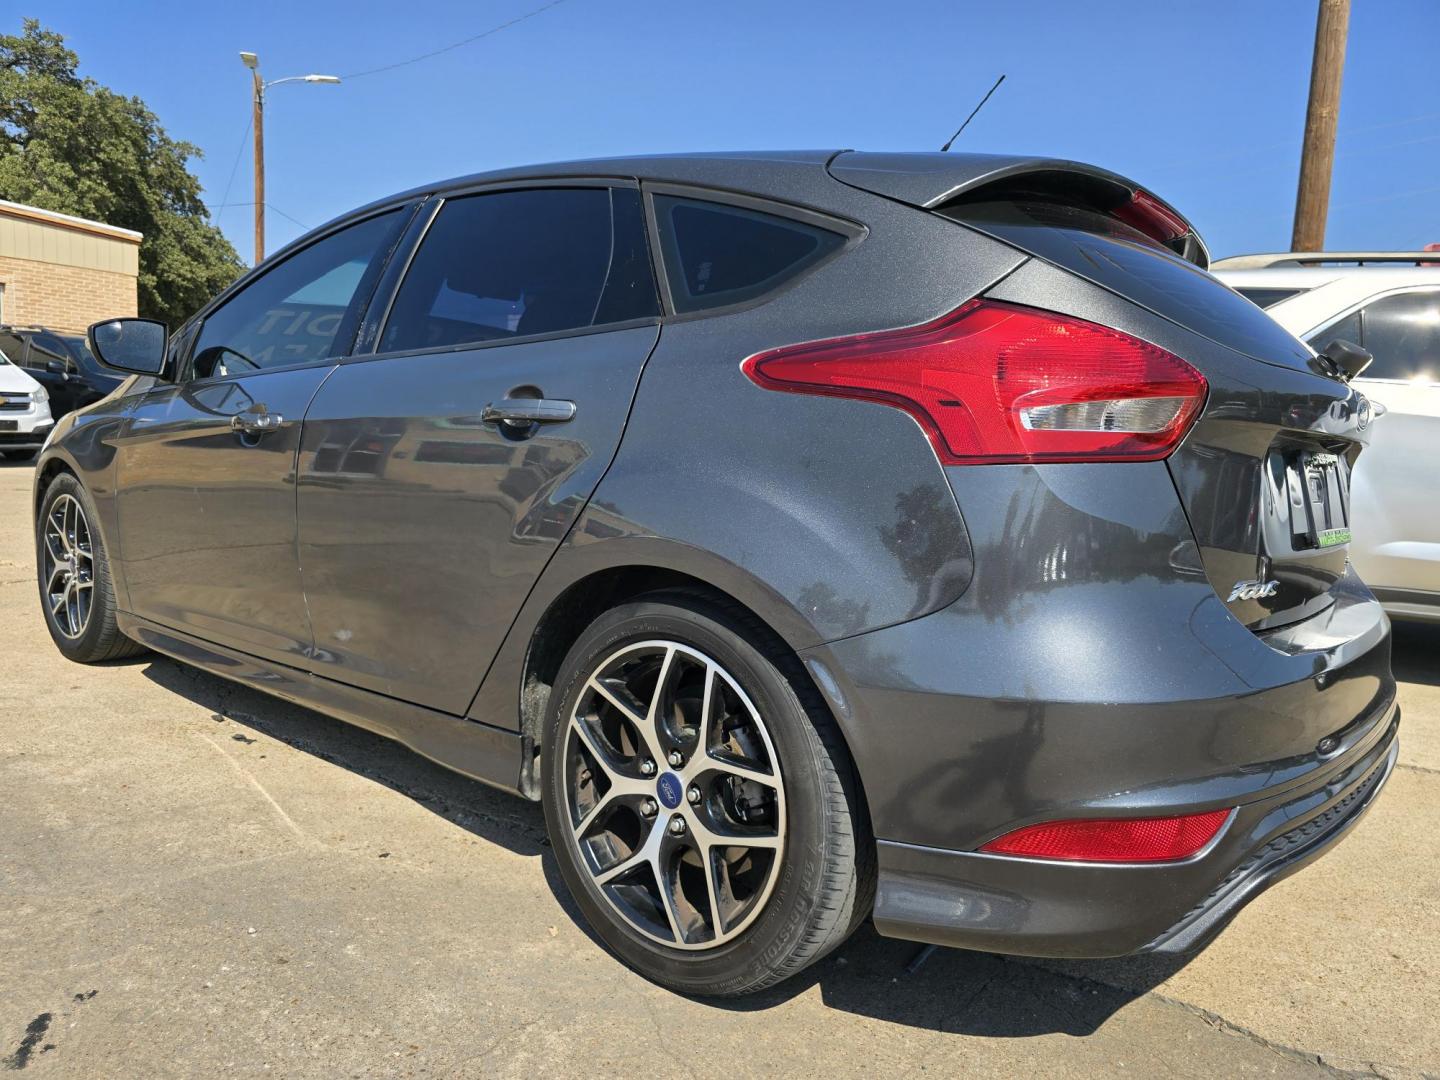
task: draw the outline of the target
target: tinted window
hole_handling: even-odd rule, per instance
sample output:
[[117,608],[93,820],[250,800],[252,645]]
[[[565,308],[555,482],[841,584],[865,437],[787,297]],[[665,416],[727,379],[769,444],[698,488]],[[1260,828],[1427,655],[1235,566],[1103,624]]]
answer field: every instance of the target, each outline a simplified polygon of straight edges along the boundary
[[1361,318],[1358,312],[1352,314],[1314,334],[1308,340],[1308,344],[1318,352],[1323,352],[1327,345],[1335,340],[1340,339],[1359,345],[1363,345],[1362,337]]
[[1122,223],[1097,212],[1052,204],[999,202],[970,204],[944,213],[950,217],[1010,243],[1093,282],[1218,343],[1262,361],[1308,370],[1309,351],[1270,317],[1204,271]]
[[78,364],[80,370],[88,374],[104,373],[91,353],[84,337],[66,335],[61,338]]
[[323,360],[350,343],[336,341],[352,302],[365,297],[403,219],[403,211],[391,211],[338,231],[306,247],[264,273],[206,317],[196,345],[192,368],[197,377],[285,366]]
[[1250,288],[1240,287],[1235,290],[1252,303],[1262,308],[1269,308],[1306,290],[1293,288]]
[[46,370],[49,362],[56,362],[64,366],[66,370],[75,371],[76,365],[68,347],[62,339],[55,335],[45,331],[38,331],[30,335],[30,345],[25,362],[26,366],[33,369]]
[[380,343],[381,351],[433,349],[574,330],[659,314],[637,190],[597,188],[533,189],[470,196],[446,201],[429,229],[396,297]]
[[1374,361],[1361,377],[1413,381],[1440,382],[1440,291],[1397,294],[1381,298],[1363,308],[1363,346],[1374,354]]
[[24,339],[17,334],[11,332],[0,330],[0,350],[9,362],[18,366],[24,359],[26,348]]
[[656,214],[674,308],[680,313],[736,303],[764,295],[839,249],[846,239],[835,232],[771,214],[723,204],[669,196],[655,196]]

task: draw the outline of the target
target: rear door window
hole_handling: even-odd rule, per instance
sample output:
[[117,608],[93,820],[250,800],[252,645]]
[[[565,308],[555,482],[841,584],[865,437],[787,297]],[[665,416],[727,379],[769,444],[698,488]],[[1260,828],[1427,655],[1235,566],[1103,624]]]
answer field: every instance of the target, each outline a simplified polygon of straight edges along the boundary
[[398,291],[380,341],[380,352],[439,349],[606,326],[660,315],[646,244],[639,192],[630,188],[585,187],[528,189],[473,195],[447,200],[431,224]]
[[680,314],[748,301],[771,292],[840,249],[847,239],[836,232],[789,218],[733,205],[659,194],[654,199],[659,234],[673,306]]
[[1211,340],[1263,362],[1307,370],[1311,351],[1270,317],[1214,277],[1120,221],[1094,211],[1048,203],[1007,202],[972,203],[942,211],[943,215],[986,233],[1085,278]]

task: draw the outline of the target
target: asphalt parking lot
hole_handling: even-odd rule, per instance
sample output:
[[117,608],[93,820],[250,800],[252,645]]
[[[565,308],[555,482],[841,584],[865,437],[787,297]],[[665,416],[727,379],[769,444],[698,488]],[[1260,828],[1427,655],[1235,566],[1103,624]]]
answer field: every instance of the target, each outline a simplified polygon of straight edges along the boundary
[[37,1076],[358,1075],[876,1075],[889,1073],[1189,1076],[1440,1075],[1440,628],[1398,628],[1396,661],[1404,713],[1400,766],[1375,810],[1332,855],[1261,896],[1210,948],[1184,965],[1129,961],[1052,964],[941,950],[911,970],[918,948],[866,930],[812,971],[762,997],[727,1006],[678,998],[635,977],[591,940],[562,891],[538,807],[465,780],[373,735],[152,656],[89,669],[63,661],[44,632],[33,580],[29,466],[0,464],[0,1016],[0,1067]]

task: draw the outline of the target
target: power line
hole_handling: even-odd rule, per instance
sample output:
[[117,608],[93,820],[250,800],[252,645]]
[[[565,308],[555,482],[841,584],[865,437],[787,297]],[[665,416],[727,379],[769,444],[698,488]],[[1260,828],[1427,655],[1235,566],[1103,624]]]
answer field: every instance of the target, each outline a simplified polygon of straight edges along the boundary
[[[291,215],[268,201],[263,204],[271,210],[295,224],[308,230],[312,227]],[[210,208],[213,210],[242,207],[251,207],[255,205],[254,201],[237,202],[216,204]]]
[[553,0],[524,14],[479,33],[438,49],[401,61],[341,76],[342,81],[348,81],[414,64],[441,55],[495,34],[536,16],[567,1],[565,0]]
[[[567,1],[563,0],[553,0],[539,7],[484,31],[438,49],[405,60],[341,76],[346,81],[409,66],[454,50],[493,35],[538,15]],[[248,118],[220,201],[208,207],[212,211],[232,206],[253,206],[254,202],[244,203],[231,203],[227,202],[254,119]],[[302,224],[292,217],[267,203],[270,208],[297,224]]]
[[1431,194],[1440,190],[1440,185],[1420,189],[1343,203],[1331,207],[1331,212],[1362,206],[1416,197]]
[[1341,129],[1339,133],[1342,136],[1350,136],[1391,127],[1401,126],[1422,121],[1440,118],[1440,112],[1422,114],[1352,129]]
[[[1198,166],[1252,157],[1259,153],[1272,150],[1292,148],[1295,144],[1294,138],[1265,144],[1252,144],[1243,149],[1217,154],[1210,154],[1201,159],[1191,159],[1184,161],[1175,161],[1145,169],[1147,175],[1183,169],[1192,169]],[[1440,118],[1440,113],[1426,113],[1375,124],[1340,130],[1337,135],[1341,140],[1379,130]],[[1363,152],[1409,145],[1409,142],[1369,148]]]
[[266,202],[264,206],[304,229],[309,230],[311,226],[293,217],[271,203]]
[[221,206],[230,205],[226,202],[234,180],[238,166],[251,130],[253,118],[247,119],[244,131],[238,147],[220,203],[210,209],[215,209]]

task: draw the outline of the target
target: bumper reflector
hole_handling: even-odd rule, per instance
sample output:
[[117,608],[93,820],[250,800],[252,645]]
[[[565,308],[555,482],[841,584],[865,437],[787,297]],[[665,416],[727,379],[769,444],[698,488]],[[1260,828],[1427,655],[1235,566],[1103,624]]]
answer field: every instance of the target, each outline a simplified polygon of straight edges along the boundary
[[1198,814],[1174,817],[1134,819],[1081,819],[1046,822],[1024,827],[990,841],[979,849],[984,852],[1044,859],[1089,862],[1159,862],[1185,859],[1204,848],[1219,832],[1232,813],[1228,808]]

